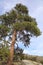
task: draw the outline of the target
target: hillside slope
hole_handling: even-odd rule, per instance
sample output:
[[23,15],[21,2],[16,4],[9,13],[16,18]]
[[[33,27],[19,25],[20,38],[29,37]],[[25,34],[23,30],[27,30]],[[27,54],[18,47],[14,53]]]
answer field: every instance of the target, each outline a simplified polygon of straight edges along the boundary
[[34,61],[28,60],[22,60],[24,64],[25,65],[42,65],[42,64]]

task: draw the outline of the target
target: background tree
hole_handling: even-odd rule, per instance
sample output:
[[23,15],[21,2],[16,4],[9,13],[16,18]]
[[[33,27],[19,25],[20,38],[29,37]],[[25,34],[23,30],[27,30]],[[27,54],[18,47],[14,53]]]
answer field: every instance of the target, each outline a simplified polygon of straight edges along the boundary
[[[8,62],[8,64],[6,65],[11,65],[12,63],[14,51],[14,45],[17,41],[22,41],[26,47],[27,46],[31,43],[30,42],[31,37],[36,36],[36,37],[40,35],[41,33],[38,27],[37,28],[37,23],[35,18],[33,18],[29,15],[28,10],[26,6],[21,4],[16,4],[16,5],[11,11],[4,14],[0,16],[0,39],[2,42],[4,38],[5,41],[8,36],[9,40],[7,41],[11,42],[10,51],[10,56]],[[19,39],[20,40],[18,40],[18,39]]]
[[19,61],[23,59],[23,49],[21,49],[18,45],[18,43],[16,48],[15,46],[14,53],[14,59],[12,60]]

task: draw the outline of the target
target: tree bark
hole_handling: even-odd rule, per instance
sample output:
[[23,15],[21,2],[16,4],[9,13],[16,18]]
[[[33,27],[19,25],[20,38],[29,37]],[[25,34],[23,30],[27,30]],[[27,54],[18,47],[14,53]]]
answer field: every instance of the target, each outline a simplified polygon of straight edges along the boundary
[[14,54],[14,47],[16,36],[16,32],[15,30],[12,36],[12,41],[10,49],[10,55],[8,60],[7,65],[12,65],[13,58]]

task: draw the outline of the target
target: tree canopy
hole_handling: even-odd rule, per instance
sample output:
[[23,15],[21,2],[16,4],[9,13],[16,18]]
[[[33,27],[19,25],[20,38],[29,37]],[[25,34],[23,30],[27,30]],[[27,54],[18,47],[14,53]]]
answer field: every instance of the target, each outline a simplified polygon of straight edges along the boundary
[[[24,36],[26,36],[25,32],[28,33],[28,36],[27,37],[28,39],[31,39],[29,38],[30,36],[39,36],[41,33],[37,25],[36,19],[30,16],[27,7],[26,6],[19,3],[19,4],[16,4],[16,6],[10,12],[7,12],[6,13],[0,16],[0,40],[3,37],[9,36],[12,35],[13,31],[15,30],[20,33],[19,34],[21,34],[22,35],[22,37],[20,36],[21,37],[20,40],[25,37]],[[26,41],[25,38],[24,41]],[[30,41],[27,41],[26,43]],[[24,31],[26,31],[24,32]],[[29,34],[29,33],[31,33]],[[8,34],[9,33],[9,34]],[[23,40],[22,40],[23,41]]]

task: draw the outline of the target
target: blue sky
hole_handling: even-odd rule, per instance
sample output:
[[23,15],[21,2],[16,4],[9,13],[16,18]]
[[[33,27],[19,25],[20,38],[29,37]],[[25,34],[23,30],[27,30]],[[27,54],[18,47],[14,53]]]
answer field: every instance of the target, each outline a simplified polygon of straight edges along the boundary
[[25,48],[24,51],[24,53],[35,55],[43,56],[43,0],[0,0],[0,15],[6,12],[7,11],[11,10],[11,8],[13,8],[17,3],[21,3],[27,6],[29,11],[29,13],[32,17],[36,18],[38,25],[38,26],[40,29],[42,33],[42,35],[37,38],[35,38],[35,37],[31,39],[31,42],[29,48],[26,47],[26,48],[23,46],[24,45],[19,43],[19,45],[21,48]]

